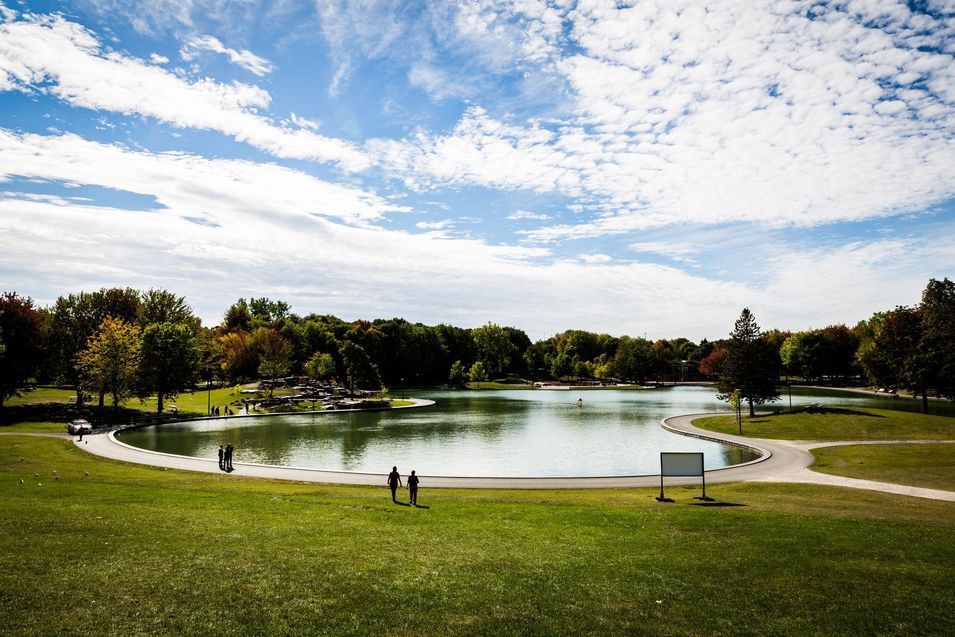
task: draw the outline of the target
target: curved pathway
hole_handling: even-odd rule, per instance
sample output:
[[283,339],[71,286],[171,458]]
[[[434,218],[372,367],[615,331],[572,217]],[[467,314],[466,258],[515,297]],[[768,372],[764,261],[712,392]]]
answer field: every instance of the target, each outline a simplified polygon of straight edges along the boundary
[[[675,433],[750,448],[761,454],[760,458],[744,464],[706,471],[706,482],[710,484],[742,481],[808,483],[864,489],[955,502],[955,492],[907,486],[817,473],[808,469],[814,459],[809,449],[825,446],[857,444],[871,444],[873,441],[810,442],[755,439],[706,431],[693,426],[691,422],[705,414],[690,414],[665,419],[661,426]],[[657,487],[660,483],[660,474],[631,476],[547,478],[421,476],[424,485],[430,488],[573,489],[644,487]],[[83,443],[75,443],[89,453],[116,460],[175,469],[213,473],[222,473],[215,458],[206,459],[149,451],[122,443],[111,433],[86,436]],[[386,474],[336,471],[235,462],[233,475],[321,483],[385,486]],[[666,485],[692,485],[701,482],[696,478],[666,478]],[[878,441],[878,444],[908,443],[912,441]]]

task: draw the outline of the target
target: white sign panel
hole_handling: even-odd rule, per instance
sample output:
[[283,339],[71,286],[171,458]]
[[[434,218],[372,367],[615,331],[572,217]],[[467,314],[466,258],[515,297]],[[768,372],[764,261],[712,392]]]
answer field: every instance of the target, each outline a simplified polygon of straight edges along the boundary
[[703,466],[703,452],[697,452],[681,453],[673,452],[661,452],[661,476],[702,476],[704,471]]

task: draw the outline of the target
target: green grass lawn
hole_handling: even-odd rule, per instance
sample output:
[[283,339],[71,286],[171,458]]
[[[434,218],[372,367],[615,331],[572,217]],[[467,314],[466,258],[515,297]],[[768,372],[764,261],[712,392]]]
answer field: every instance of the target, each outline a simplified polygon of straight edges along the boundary
[[[209,394],[204,390],[182,393],[172,400],[165,401],[166,410],[174,405],[182,413],[205,415],[207,411],[207,401],[211,401],[212,406],[222,406],[246,396],[231,387],[223,388],[214,388]],[[4,405],[11,408],[37,406],[48,404],[75,404],[75,392],[67,389],[49,388],[39,388],[34,391],[24,392],[21,396],[10,398]],[[142,411],[155,412],[158,404],[154,396],[144,401],[133,399],[121,404],[122,408]],[[111,405],[108,395],[106,401],[107,406]],[[280,395],[281,390],[277,390],[275,395]],[[93,403],[98,402],[94,398]]]
[[955,444],[901,444],[897,445],[853,445],[822,448],[811,450],[816,459],[811,468],[824,473],[936,489],[955,491]]
[[555,635],[948,635],[955,606],[955,504],[812,485],[741,484],[713,486],[710,491],[724,506],[694,506],[692,488],[667,489],[676,504],[655,503],[655,490],[543,492],[429,490],[423,482],[419,509],[392,505],[385,489],[300,484],[154,469],[93,458],[64,440],[0,435],[0,595],[3,635],[103,634],[328,635]]
[[[815,412],[801,411],[764,416],[744,417],[742,427],[743,435],[750,437],[789,440],[955,440],[955,418],[889,410],[861,408],[827,408]],[[706,417],[695,420],[694,424],[700,428],[723,433],[738,434],[735,415]]]

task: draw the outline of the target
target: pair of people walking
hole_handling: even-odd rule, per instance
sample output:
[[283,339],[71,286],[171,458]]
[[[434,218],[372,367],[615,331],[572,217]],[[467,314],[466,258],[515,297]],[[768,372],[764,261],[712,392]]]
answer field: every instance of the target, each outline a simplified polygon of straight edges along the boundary
[[229,471],[233,470],[232,460],[234,451],[234,446],[230,443],[224,448],[221,444],[218,451],[219,467],[222,470]]
[[[409,492],[409,500],[411,505],[417,506],[417,500],[418,486],[420,481],[416,474],[414,469],[407,478],[407,485]],[[398,487],[402,486],[401,477],[395,465],[388,476],[387,483],[390,488],[393,502],[397,502],[396,495]]]

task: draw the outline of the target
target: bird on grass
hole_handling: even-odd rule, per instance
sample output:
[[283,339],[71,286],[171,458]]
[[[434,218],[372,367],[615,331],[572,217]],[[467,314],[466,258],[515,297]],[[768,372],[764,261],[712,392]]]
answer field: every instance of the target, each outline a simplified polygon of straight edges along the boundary
[[21,485],[25,484],[24,483],[24,481],[21,477],[20,482]]

